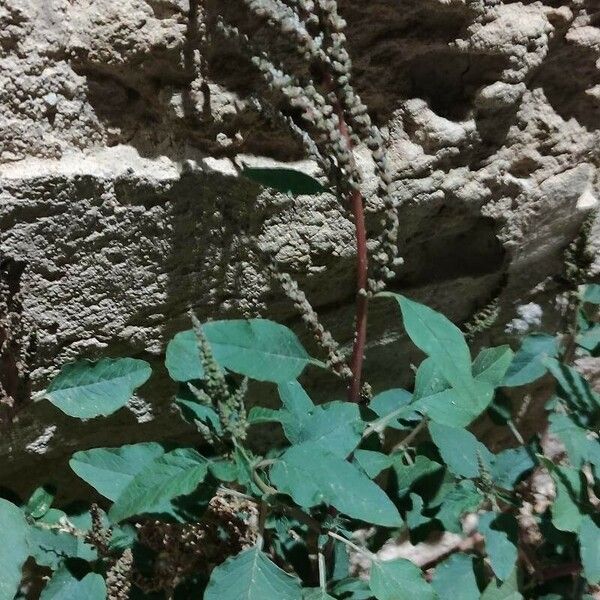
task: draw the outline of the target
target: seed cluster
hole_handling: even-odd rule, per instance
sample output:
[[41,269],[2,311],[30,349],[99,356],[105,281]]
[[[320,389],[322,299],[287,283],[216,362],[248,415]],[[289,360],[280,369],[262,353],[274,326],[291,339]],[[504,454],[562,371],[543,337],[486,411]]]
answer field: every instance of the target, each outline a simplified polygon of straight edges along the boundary
[[[348,197],[349,193],[362,188],[362,174],[355,161],[353,145],[360,144],[367,146],[371,153],[378,182],[376,192],[382,211],[379,223],[381,232],[374,242],[367,290],[362,291],[369,296],[383,289],[403,261],[398,255],[398,237],[399,233],[398,206],[393,194],[393,174],[386,156],[386,144],[383,133],[372,121],[366,107],[351,82],[352,62],[347,48],[346,21],[340,16],[336,0],[241,0],[251,13],[279,36],[280,41],[301,57],[301,67],[290,66],[289,56],[278,56],[276,48],[270,48],[268,52],[256,46],[253,39],[239,27],[218,18],[215,31],[241,47],[266,84],[266,92],[251,97],[251,105],[269,120],[285,125],[303,145],[308,156],[316,161],[325,177],[342,198]],[[329,363],[340,375],[347,378],[349,371],[334,339],[320,324],[318,316],[292,277],[274,268],[270,272],[280,284],[327,355]],[[293,112],[293,117],[276,108],[282,99]]]
[[[196,338],[202,366],[204,371],[203,390],[189,383],[189,388],[200,403],[216,409],[222,430],[218,435],[221,437],[228,436],[233,439],[244,440],[248,426],[247,419],[247,413],[244,400],[247,392],[248,381],[245,377],[236,388],[232,389],[219,365],[214,358],[211,347],[202,329],[201,323],[192,312],[191,317]],[[198,429],[209,441],[213,441],[217,433],[205,424],[197,422]]]

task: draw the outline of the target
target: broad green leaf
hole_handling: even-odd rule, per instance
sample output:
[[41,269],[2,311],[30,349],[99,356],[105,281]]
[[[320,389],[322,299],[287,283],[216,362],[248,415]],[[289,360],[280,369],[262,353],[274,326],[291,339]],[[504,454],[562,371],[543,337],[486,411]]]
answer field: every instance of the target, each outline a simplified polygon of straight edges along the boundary
[[343,458],[349,455],[360,443],[364,424],[357,404],[336,401],[325,404],[311,407],[310,412],[300,416],[285,409],[277,410],[255,407],[250,411],[249,422],[253,424],[268,422],[278,422],[282,424],[287,439],[293,444],[299,444],[305,442],[314,442]]
[[422,515],[422,512],[424,504],[422,499],[418,494],[411,493],[410,497],[412,504],[411,510],[406,512],[406,520],[408,527],[412,530],[430,522],[431,519]]
[[114,523],[136,515],[156,512],[174,498],[191,494],[206,477],[208,470],[208,461],[194,450],[185,448],[171,451],[157,458],[136,474],[118,497],[109,512],[109,517]]
[[216,460],[211,460],[208,465],[210,473],[218,480],[228,482],[234,482],[237,478],[237,467],[234,461],[218,459]]
[[290,576],[278,567],[256,546],[245,550],[234,557],[227,560],[212,571],[208,585],[204,594],[204,600],[301,600],[301,589],[298,580]]
[[66,568],[62,568],[56,571],[42,592],[39,600],[105,600],[107,592],[105,582],[101,575],[94,573],[89,573],[80,580],[76,579]]
[[354,452],[353,462],[361,468],[370,478],[374,478],[385,469],[391,466],[394,462],[393,457],[387,455],[379,452],[359,449]]
[[479,600],[480,594],[476,581],[473,569],[473,558],[465,554],[454,554],[449,558],[437,567],[432,580],[432,586],[437,593],[439,600]]
[[479,515],[479,530],[484,537],[486,550],[493,570],[497,578],[502,581],[506,580],[514,570],[518,555],[517,543],[518,533],[518,525],[515,518],[511,515],[507,514],[499,514],[492,512],[487,512]]
[[580,527],[583,516],[579,508],[583,503],[583,488],[580,470],[569,467],[554,465],[548,460],[542,461],[550,471],[556,487],[556,497],[552,507],[552,522],[556,529],[563,531],[578,532]]
[[599,350],[600,344],[600,324],[596,324],[586,331],[582,333],[577,336],[577,344],[581,347],[593,353]]
[[584,576],[591,585],[597,585],[600,581],[600,527],[591,516],[587,515],[583,517],[579,533],[580,551]]
[[[380,417],[384,417],[397,410],[403,407],[407,407],[412,401],[412,394],[406,390],[399,388],[397,389],[391,389],[375,395],[369,404],[369,408]],[[407,427],[399,422],[397,418],[388,422],[387,426],[392,428],[401,429],[406,429]],[[401,416],[404,419],[412,419],[420,417],[413,411],[407,411],[406,415]]]
[[[344,458],[350,454],[359,444],[364,427],[357,404],[353,403],[335,401],[314,408],[312,414],[302,421],[296,433],[288,438],[294,444],[309,442],[317,444],[325,450]],[[289,431],[284,423],[284,430],[288,435]]]
[[491,471],[492,479],[497,486],[504,489],[512,490],[521,477],[527,472],[531,470],[536,464],[527,448],[523,447],[512,449],[507,449],[495,455],[493,459]]
[[564,445],[567,451],[572,466],[580,468],[587,462],[600,466],[600,443],[595,437],[589,436],[587,431],[575,423],[566,414],[556,413],[552,413],[549,418],[550,424],[549,431],[558,437]]
[[413,563],[405,559],[397,559],[389,561],[374,561],[372,565],[369,583],[370,589],[378,600],[430,600],[436,600],[436,594],[430,585],[424,579],[421,570]]
[[581,374],[572,367],[561,363],[557,360],[553,359],[546,359],[544,363],[548,368],[557,381],[567,402],[574,410],[578,410],[584,413],[592,413],[600,409],[600,397],[591,387],[589,383]]
[[76,452],[69,462],[70,467],[78,476],[104,496],[114,502],[131,482],[137,474],[159,457],[166,452],[160,444],[148,442],[114,448],[99,448]]
[[450,427],[436,423],[430,423],[429,428],[432,440],[437,447],[445,463],[452,472],[461,477],[472,478],[478,477],[481,471],[480,464],[490,472],[493,459],[493,455],[474,435],[465,429]]
[[397,509],[382,490],[357,468],[337,455],[327,451],[314,442],[306,442],[289,448],[274,465],[270,472],[272,484],[282,492],[290,495],[298,505],[308,508],[324,503],[331,505],[347,516],[378,525],[393,527],[401,525],[402,521]]
[[297,419],[302,420],[311,413],[315,406],[311,399],[298,381],[290,381],[278,384],[278,392],[283,405],[286,410],[294,415]]
[[488,383],[484,381],[473,380],[472,386],[468,393],[463,389],[449,388],[433,395],[421,398],[413,404],[414,408],[436,423],[453,427],[466,427],[486,409],[493,398],[494,388]]
[[523,341],[521,347],[515,355],[502,384],[503,386],[513,387],[528,384],[542,377],[548,370],[543,361],[549,357],[553,357],[557,356],[559,349],[559,344],[556,337],[545,334],[533,334],[526,337]]
[[177,397],[175,403],[181,411],[181,414],[186,421],[197,426],[200,424],[207,427],[218,435],[222,434],[222,428],[218,413],[211,407],[200,403],[196,401]]
[[85,419],[109,415],[127,404],[134,391],[148,380],[151,374],[151,367],[146,361],[128,358],[102,359],[97,362],[82,360],[65,365],[46,390],[45,397],[64,413],[70,416]]
[[420,364],[417,370],[413,395],[415,400],[437,394],[451,387],[447,380],[443,377],[441,372],[432,358],[426,358]]
[[[315,362],[308,355],[295,334],[287,327],[265,319],[253,319],[249,320],[230,320],[209,322],[201,327],[210,345],[214,357],[218,364],[227,369],[256,380],[282,383],[295,380],[310,362]],[[187,381],[204,378],[204,374],[199,355],[196,336],[192,329],[177,334],[167,347],[166,365],[172,379],[176,381]]]
[[49,510],[54,500],[55,492],[48,486],[43,486],[37,488],[32,494],[24,508],[25,513],[36,519],[43,517]]
[[68,558],[78,558],[88,561],[97,560],[97,552],[93,547],[77,537],[67,532],[48,529],[46,525],[57,525],[62,519],[66,519],[80,530],[89,530],[91,526],[91,517],[88,512],[81,515],[67,515],[62,511],[55,509],[50,509],[44,516],[30,526],[29,537],[30,554],[38,565],[49,567],[54,570],[58,569]]
[[394,461],[393,468],[396,476],[398,495],[401,497],[407,494],[414,484],[422,478],[439,471],[443,466],[425,456],[417,455],[413,464],[406,464],[400,459]]
[[302,590],[302,600],[336,600],[325,591],[320,588],[306,588]]
[[472,383],[471,366],[471,356],[463,334],[456,326],[443,315],[426,306],[413,301],[401,295],[389,293],[380,294],[394,298],[400,306],[403,318],[404,326],[413,343],[433,360],[443,376],[453,387],[470,389]]
[[594,304],[600,304],[600,284],[589,284],[585,286],[582,298],[584,302]]
[[0,498],[0,535],[1,539],[0,550],[0,600],[13,600],[18,590],[22,576],[22,568],[29,555],[28,536],[29,528],[22,510],[7,500]]
[[471,480],[463,480],[458,483],[444,496],[439,509],[434,517],[443,525],[445,530],[455,533],[462,533],[461,519],[464,514],[470,512],[477,510],[484,498],[481,492],[479,491]]
[[[435,421],[446,425],[459,426],[467,425],[486,409],[493,397],[493,387],[486,381],[473,379],[470,353],[462,331],[444,316],[428,307],[410,300],[402,295],[384,292],[381,296],[394,298],[400,306],[406,331],[414,344],[430,357],[442,378],[450,384],[453,390],[445,390],[428,397],[422,396],[424,384],[419,383],[417,401],[415,408]],[[436,372],[427,364],[425,375],[432,375],[426,371]]]
[[473,375],[477,380],[487,382],[495,388],[501,385],[505,377],[507,371],[513,360],[514,354],[508,345],[483,349],[476,358],[472,366],[472,371]]
[[519,592],[517,576],[517,569],[514,569],[508,578],[500,584],[493,580],[487,587],[481,596],[481,600],[523,600],[523,596]]
[[252,167],[244,166],[242,170],[242,175],[247,178],[265,187],[272,188],[280,192],[295,195],[315,195],[327,191],[319,181],[303,172],[297,170],[286,168],[282,168]]

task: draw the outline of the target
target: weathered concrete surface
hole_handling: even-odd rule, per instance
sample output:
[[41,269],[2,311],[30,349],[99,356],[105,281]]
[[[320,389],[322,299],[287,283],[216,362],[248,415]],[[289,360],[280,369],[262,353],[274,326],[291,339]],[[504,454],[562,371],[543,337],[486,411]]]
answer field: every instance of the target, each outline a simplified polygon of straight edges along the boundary
[[[295,323],[293,308],[268,280],[252,248],[257,244],[297,277],[342,342],[349,342],[353,295],[353,232],[346,213],[333,196],[288,198],[262,191],[237,176],[239,160],[301,159],[298,148],[283,132],[274,132],[244,101],[257,82],[247,61],[221,40],[206,43],[194,0],[3,0],[0,6],[0,339],[4,345],[0,383],[23,404],[31,388],[41,390],[61,362],[80,356],[129,355],[145,357],[158,364],[168,337],[186,325],[185,313],[191,305],[203,317],[265,315]],[[593,0],[519,2],[474,0],[346,0],[340,3],[347,21],[358,86],[376,121],[386,128],[401,206],[401,252],[406,262],[392,286],[432,304],[460,323],[498,296],[502,309],[497,323],[486,339],[499,340],[521,306],[534,302],[542,307],[541,325],[555,323],[563,253],[600,195],[600,2]],[[142,396],[153,401],[154,420],[138,405],[136,418],[126,411],[111,420],[74,426],[45,403],[23,408],[0,442],[5,481],[25,467],[30,478],[63,460],[73,448],[157,436],[176,438],[189,432],[168,416],[168,391],[159,378]],[[372,305],[368,376],[375,387],[405,380],[408,360],[394,308],[383,302]],[[225,9],[236,18],[244,15],[237,2],[211,1],[209,14]],[[368,189],[370,161],[358,150]],[[371,229],[375,233],[377,220],[371,211]]]

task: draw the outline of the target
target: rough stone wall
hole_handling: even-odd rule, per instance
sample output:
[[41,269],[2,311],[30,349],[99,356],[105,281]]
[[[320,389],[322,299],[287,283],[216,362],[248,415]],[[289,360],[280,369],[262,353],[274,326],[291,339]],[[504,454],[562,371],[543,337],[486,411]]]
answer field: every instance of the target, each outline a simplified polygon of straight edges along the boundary
[[[295,324],[294,310],[267,277],[251,249],[256,242],[299,280],[326,321],[345,344],[349,342],[353,297],[353,228],[345,212],[333,196],[290,198],[262,190],[237,176],[239,163],[302,159],[294,140],[274,129],[249,107],[247,97],[258,81],[245,56],[222,40],[204,38],[199,0],[0,0],[0,394],[23,406],[0,443],[4,476],[24,467],[45,470],[40,453],[49,461],[63,459],[74,446],[113,443],[156,435],[181,436],[187,431],[168,420],[168,389],[159,383],[137,400],[133,413],[76,428],[45,403],[25,406],[30,392],[42,389],[59,364],[79,356],[131,355],[158,362],[170,335],[187,325],[185,314],[191,305],[202,317],[269,316]],[[406,263],[390,287],[410,293],[462,323],[495,298],[502,307],[496,325],[482,340],[502,341],[507,330],[556,324],[564,248],[577,236],[584,218],[597,207],[600,187],[600,1],[400,0],[341,0],[358,87],[374,118],[387,132],[402,226],[400,245]],[[373,303],[367,375],[375,387],[402,381],[409,371],[399,321],[391,306]],[[207,17],[226,11],[243,26],[252,28],[238,0],[209,0]],[[358,148],[367,196],[372,185],[368,155]],[[376,206],[369,199],[371,231],[376,232]],[[258,44],[264,34],[251,30]],[[593,245],[600,238],[596,224]]]

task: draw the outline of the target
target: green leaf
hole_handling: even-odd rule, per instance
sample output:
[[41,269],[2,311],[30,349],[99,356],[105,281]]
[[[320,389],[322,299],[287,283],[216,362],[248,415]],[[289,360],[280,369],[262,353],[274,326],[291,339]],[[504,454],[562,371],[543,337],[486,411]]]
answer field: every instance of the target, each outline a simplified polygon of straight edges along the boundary
[[[412,401],[413,395],[405,389],[398,388],[388,390],[378,394],[373,397],[369,404],[369,408],[380,417],[384,417],[397,410],[403,407],[407,407]],[[407,427],[398,421],[398,418],[388,422],[387,426],[396,429],[406,429]],[[418,417],[414,411],[407,411],[406,415],[403,415],[402,418],[411,420]]]
[[[357,404],[353,403],[335,401],[319,406],[315,406],[312,413],[304,421],[300,421],[297,430],[288,439],[294,444],[306,442],[313,442],[325,450],[344,458],[350,454],[359,444],[364,426],[360,416],[360,412]],[[291,433],[284,423],[284,430],[287,434]]]
[[[435,370],[429,362],[423,368],[424,372],[421,377],[425,382],[418,381],[415,408],[436,422],[453,426],[466,426],[486,409],[493,397],[493,387],[486,381],[473,379],[470,353],[462,331],[444,316],[426,306],[412,301],[401,295],[385,292],[379,296],[394,298],[400,306],[406,331],[414,344],[429,356],[435,365]],[[435,373],[436,388],[442,383],[442,379],[447,381],[453,389],[440,391],[432,395],[421,395],[426,391],[428,379],[432,379]]]
[[473,478],[480,476],[480,460],[486,469],[490,472],[493,459],[492,453],[471,433],[465,429],[450,427],[436,423],[430,423],[429,428],[432,440],[438,449],[444,462],[453,473],[460,477]]
[[[250,320],[230,320],[209,322],[202,327],[217,363],[230,371],[244,375],[255,380],[282,383],[296,379],[310,362],[315,362],[308,355],[295,334],[287,327],[265,319],[254,319]],[[189,381],[203,378],[204,374],[197,345],[196,335],[192,329],[177,334],[167,346],[166,365],[171,378],[176,381]]]
[[192,493],[205,478],[208,471],[208,461],[194,450],[182,448],[174,450],[156,458],[137,474],[133,478],[121,493],[109,511],[109,518],[114,522],[118,522],[135,515],[158,512],[172,499]]
[[488,383],[484,381],[473,380],[472,386],[468,393],[463,389],[450,388],[431,396],[422,398],[413,404],[414,408],[436,423],[453,427],[466,427],[486,409],[493,398],[494,388]]
[[361,579],[348,577],[336,583],[333,588],[334,595],[342,597],[345,600],[372,600],[372,595],[367,582]]
[[423,455],[417,455],[413,464],[406,464],[400,460],[394,460],[393,467],[396,476],[398,495],[401,497],[407,494],[413,485],[422,478],[439,471],[443,466]]
[[378,600],[435,600],[437,596],[431,586],[424,580],[421,569],[408,560],[402,558],[389,561],[374,561],[372,565],[369,585],[372,592]]
[[570,461],[573,467],[581,468],[586,462],[590,462],[596,465],[600,465],[600,445],[597,439],[588,435],[588,432],[570,419],[566,414],[558,413],[554,413],[549,416],[550,425],[549,430],[552,434],[557,436],[565,446]]
[[600,397],[591,387],[589,383],[581,374],[572,367],[565,365],[554,359],[547,359],[543,362],[548,368],[557,381],[567,402],[574,410],[581,411],[586,414],[600,410]]
[[559,349],[559,344],[556,337],[545,334],[533,334],[524,338],[521,347],[515,355],[504,380],[502,385],[512,387],[528,384],[540,378],[547,372],[547,368],[543,361],[547,358],[557,356]]
[[18,590],[22,576],[22,568],[29,555],[28,538],[28,526],[23,512],[17,506],[0,497],[0,533],[2,542],[0,546],[0,600],[13,600]]
[[450,384],[443,376],[440,370],[432,358],[426,358],[420,364],[417,370],[413,395],[414,400],[435,395],[449,388]]
[[134,391],[148,380],[151,374],[151,367],[146,361],[128,358],[104,359],[97,362],[83,360],[65,365],[46,390],[45,397],[64,413],[70,416],[85,419],[109,415],[127,404]]
[[412,530],[430,522],[431,519],[422,515],[422,512],[424,505],[422,498],[418,494],[411,493],[410,497],[412,504],[411,510],[406,512],[406,520],[408,527]]
[[600,528],[591,516],[585,515],[582,520],[579,534],[580,550],[584,576],[591,585],[595,585],[600,583]]
[[455,554],[437,567],[431,584],[437,593],[440,600],[479,600],[480,594],[476,581],[473,569],[473,558],[465,554]]
[[222,428],[218,414],[212,407],[202,404],[195,400],[185,399],[181,397],[176,397],[175,404],[181,409],[181,414],[186,421],[194,425],[202,424],[210,429],[218,435],[222,434]]
[[584,488],[582,484],[580,470],[569,467],[554,465],[549,461],[544,459],[544,463],[549,470],[556,486],[556,497],[552,507],[552,524],[560,531],[578,532],[580,527],[583,516],[580,511],[580,507],[583,503],[583,494]]
[[280,192],[295,195],[315,195],[328,190],[316,179],[301,171],[287,168],[282,168],[252,167],[244,166],[242,170],[242,175],[247,178],[265,187],[272,188]]
[[600,325],[596,324],[586,331],[577,336],[577,344],[581,347],[587,350],[592,353],[598,351],[600,344]]
[[274,421],[282,424],[287,439],[293,444],[299,444],[305,442],[314,442],[321,446],[325,449],[344,458],[352,452],[360,442],[364,426],[357,404],[337,401],[315,406],[298,382],[289,382],[278,386],[284,409],[275,410],[258,407],[252,408],[249,421],[253,423]]
[[359,449],[354,452],[353,462],[361,468],[370,478],[374,478],[385,469],[391,466],[394,462],[394,458],[379,452]]
[[25,513],[35,519],[39,519],[45,515],[51,507],[54,500],[55,494],[54,490],[47,486],[43,486],[37,488],[32,494],[24,508]]
[[393,527],[401,525],[402,521],[397,509],[382,490],[357,468],[337,455],[327,451],[314,442],[305,442],[287,450],[271,469],[271,480],[278,490],[291,496],[298,505],[308,508],[324,503],[331,505],[347,516],[382,526]]
[[502,584],[498,584],[496,581],[492,581],[487,587],[481,596],[481,600],[522,600],[523,597],[518,590],[517,569],[514,569],[510,575]]
[[302,590],[302,600],[336,600],[325,591],[320,588],[306,588]]
[[204,594],[204,600],[301,600],[301,589],[298,581],[279,568],[261,551],[259,547],[255,546],[242,552],[236,556],[227,560],[212,571],[208,585]]
[[518,533],[518,525],[516,519],[510,514],[499,514],[492,512],[487,512],[479,515],[479,530],[485,539],[486,550],[493,570],[497,578],[503,581],[507,579],[514,570],[518,555],[517,543]]
[[163,447],[157,443],[149,442],[115,448],[99,448],[76,452],[69,462],[71,469],[82,479],[111,501],[116,501],[135,476],[156,459],[165,453]]
[[444,378],[455,388],[470,388],[473,380],[471,373],[471,356],[463,334],[456,326],[443,315],[424,305],[412,301],[401,295],[384,292],[383,296],[393,297],[399,303],[403,316],[404,326],[409,336],[415,345],[432,358]]
[[55,573],[41,593],[40,600],[105,600],[107,592],[105,583],[101,575],[94,573],[89,573],[81,580],[76,579],[66,568],[62,568]]
[[465,513],[475,511],[480,505],[484,498],[481,492],[479,491],[471,480],[462,480],[457,484],[444,496],[440,507],[435,517],[443,526],[445,530],[455,533],[462,533],[461,518]]
[[70,533],[48,529],[43,525],[58,525],[62,519],[67,519],[75,526],[83,530],[89,530],[91,526],[91,516],[87,513],[67,516],[62,510],[50,509],[44,516],[30,526],[29,537],[30,554],[38,565],[48,567],[54,570],[58,569],[68,558],[78,558],[88,561],[97,560],[97,554],[96,549]]
[[585,286],[582,298],[583,302],[594,304],[600,304],[600,284],[589,284]]
[[497,486],[504,489],[512,490],[521,477],[527,472],[534,468],[535,463],[530,453],[526,447],[520,447],[518,448],[505,450],[495,455],[492,463],[491,474],[492,479]]
[[483,349],[476,358],[472,366],[472,373],[474,377],[480,381],[485,381],[495,388],[501,385],[505,377],[507,371],[513,360],[514,354],[508,345]]

